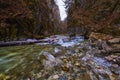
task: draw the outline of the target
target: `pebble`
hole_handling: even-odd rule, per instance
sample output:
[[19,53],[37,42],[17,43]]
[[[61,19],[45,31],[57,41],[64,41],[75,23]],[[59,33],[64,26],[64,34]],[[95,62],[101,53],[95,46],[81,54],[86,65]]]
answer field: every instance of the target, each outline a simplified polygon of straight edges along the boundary
[[75,49],[75,52],[78,53],[79,53],[79,49]]
[[120,67],[118,66],[120,65],[116,64],[111,65],[115,68]]
[[58,75],[54,75],[53,78],[54,79],[58,79],[60,77]]
[[79,66],[80,64],[81,63],[77,62],[76,61],[75,66]]

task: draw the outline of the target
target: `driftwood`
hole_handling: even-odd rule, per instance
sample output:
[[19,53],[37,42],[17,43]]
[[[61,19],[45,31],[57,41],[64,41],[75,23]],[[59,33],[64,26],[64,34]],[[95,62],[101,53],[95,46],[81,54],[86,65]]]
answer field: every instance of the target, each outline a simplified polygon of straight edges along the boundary
[[37,43],[41,43],[48,42],[50,41],[39,40],[35,40],[37,41],[16,41],[4,42],[0,42],[0,47],[10,46],[21,45],[27,45]]

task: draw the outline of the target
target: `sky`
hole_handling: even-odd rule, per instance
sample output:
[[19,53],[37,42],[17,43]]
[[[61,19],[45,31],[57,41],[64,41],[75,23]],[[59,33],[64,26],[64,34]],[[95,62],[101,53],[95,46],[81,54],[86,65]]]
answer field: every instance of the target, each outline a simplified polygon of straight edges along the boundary
[[56,2],[58,6],[59,7],[61,20],[64,20],[67,16],[66,12],[65,11],[65,5],[63,1],[64,0],[56,0]]

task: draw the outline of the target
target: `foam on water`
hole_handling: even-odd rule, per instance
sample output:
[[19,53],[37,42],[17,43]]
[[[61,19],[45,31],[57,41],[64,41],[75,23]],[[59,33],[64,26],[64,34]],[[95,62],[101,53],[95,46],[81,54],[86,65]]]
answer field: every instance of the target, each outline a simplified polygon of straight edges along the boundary
[[93,60],[95,62],[99,65],[104,65],[106,67],[110,67],[111,65],[112,64],[108,62],[102,58],[96,57],[94,57]]
[[53,36],[52,36],[48,38],[43,39],[43,40],[47,40],[49,42],[47,43],[37,43],[41,45],[50,44],[56,44],[60,45],[64,47],[69,47],[69,46],[73,47],[73,46],[78,44],[82,41],[84,41],[84,37],[82,36],[78,36],[72,37],[70,38],[69,36],[55,35]]

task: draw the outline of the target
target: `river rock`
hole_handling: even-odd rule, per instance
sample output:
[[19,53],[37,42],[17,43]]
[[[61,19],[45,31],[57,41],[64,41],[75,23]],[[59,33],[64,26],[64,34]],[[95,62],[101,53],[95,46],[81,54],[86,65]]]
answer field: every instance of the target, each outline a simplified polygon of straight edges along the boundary
[[53,68],[55,66],[62,64],[62,61],[58,58],[56,58],[51,54],[47,52],[44,52],[43,55],[47,58],[42,61],[42,62],[45,68]]
[[110,68],[112,72],[114,72],[116,74],[120,74],[120,68],[118,64],[113,64]]
[[61,51],[61,50],[55,47],[54,50],[55,53],[57,53]]
[[79,49],[75,49],[75,52],[78,53],[79,53]]
[[43,54],[46,58],[47,60],[51,61],[55,61],[55,57],[51,54],[47,52],[44,52]]
[[120,67],[120,56],[116,58],[116,63],[119,64]]
[[107,59],[109,61],[111,61],[115,59],[116,58],[118,57],[114,55],[110,55],[104,58]]
[[112,44],[112,47],[118,49],[120,49],[120,44]]
[[53,78],[54,79],[58,79],[60,77],[58,75],[54,75]]
[[116,43],[120,43],[120,38],[114,38],[107,41],[110,43],[114,43],[112,44]]
[[113,38],[113,36],[101,33],[98,33],[92,32],[89,37],[89,38],[99,40],[99,39],[104,40],[109,40]]

